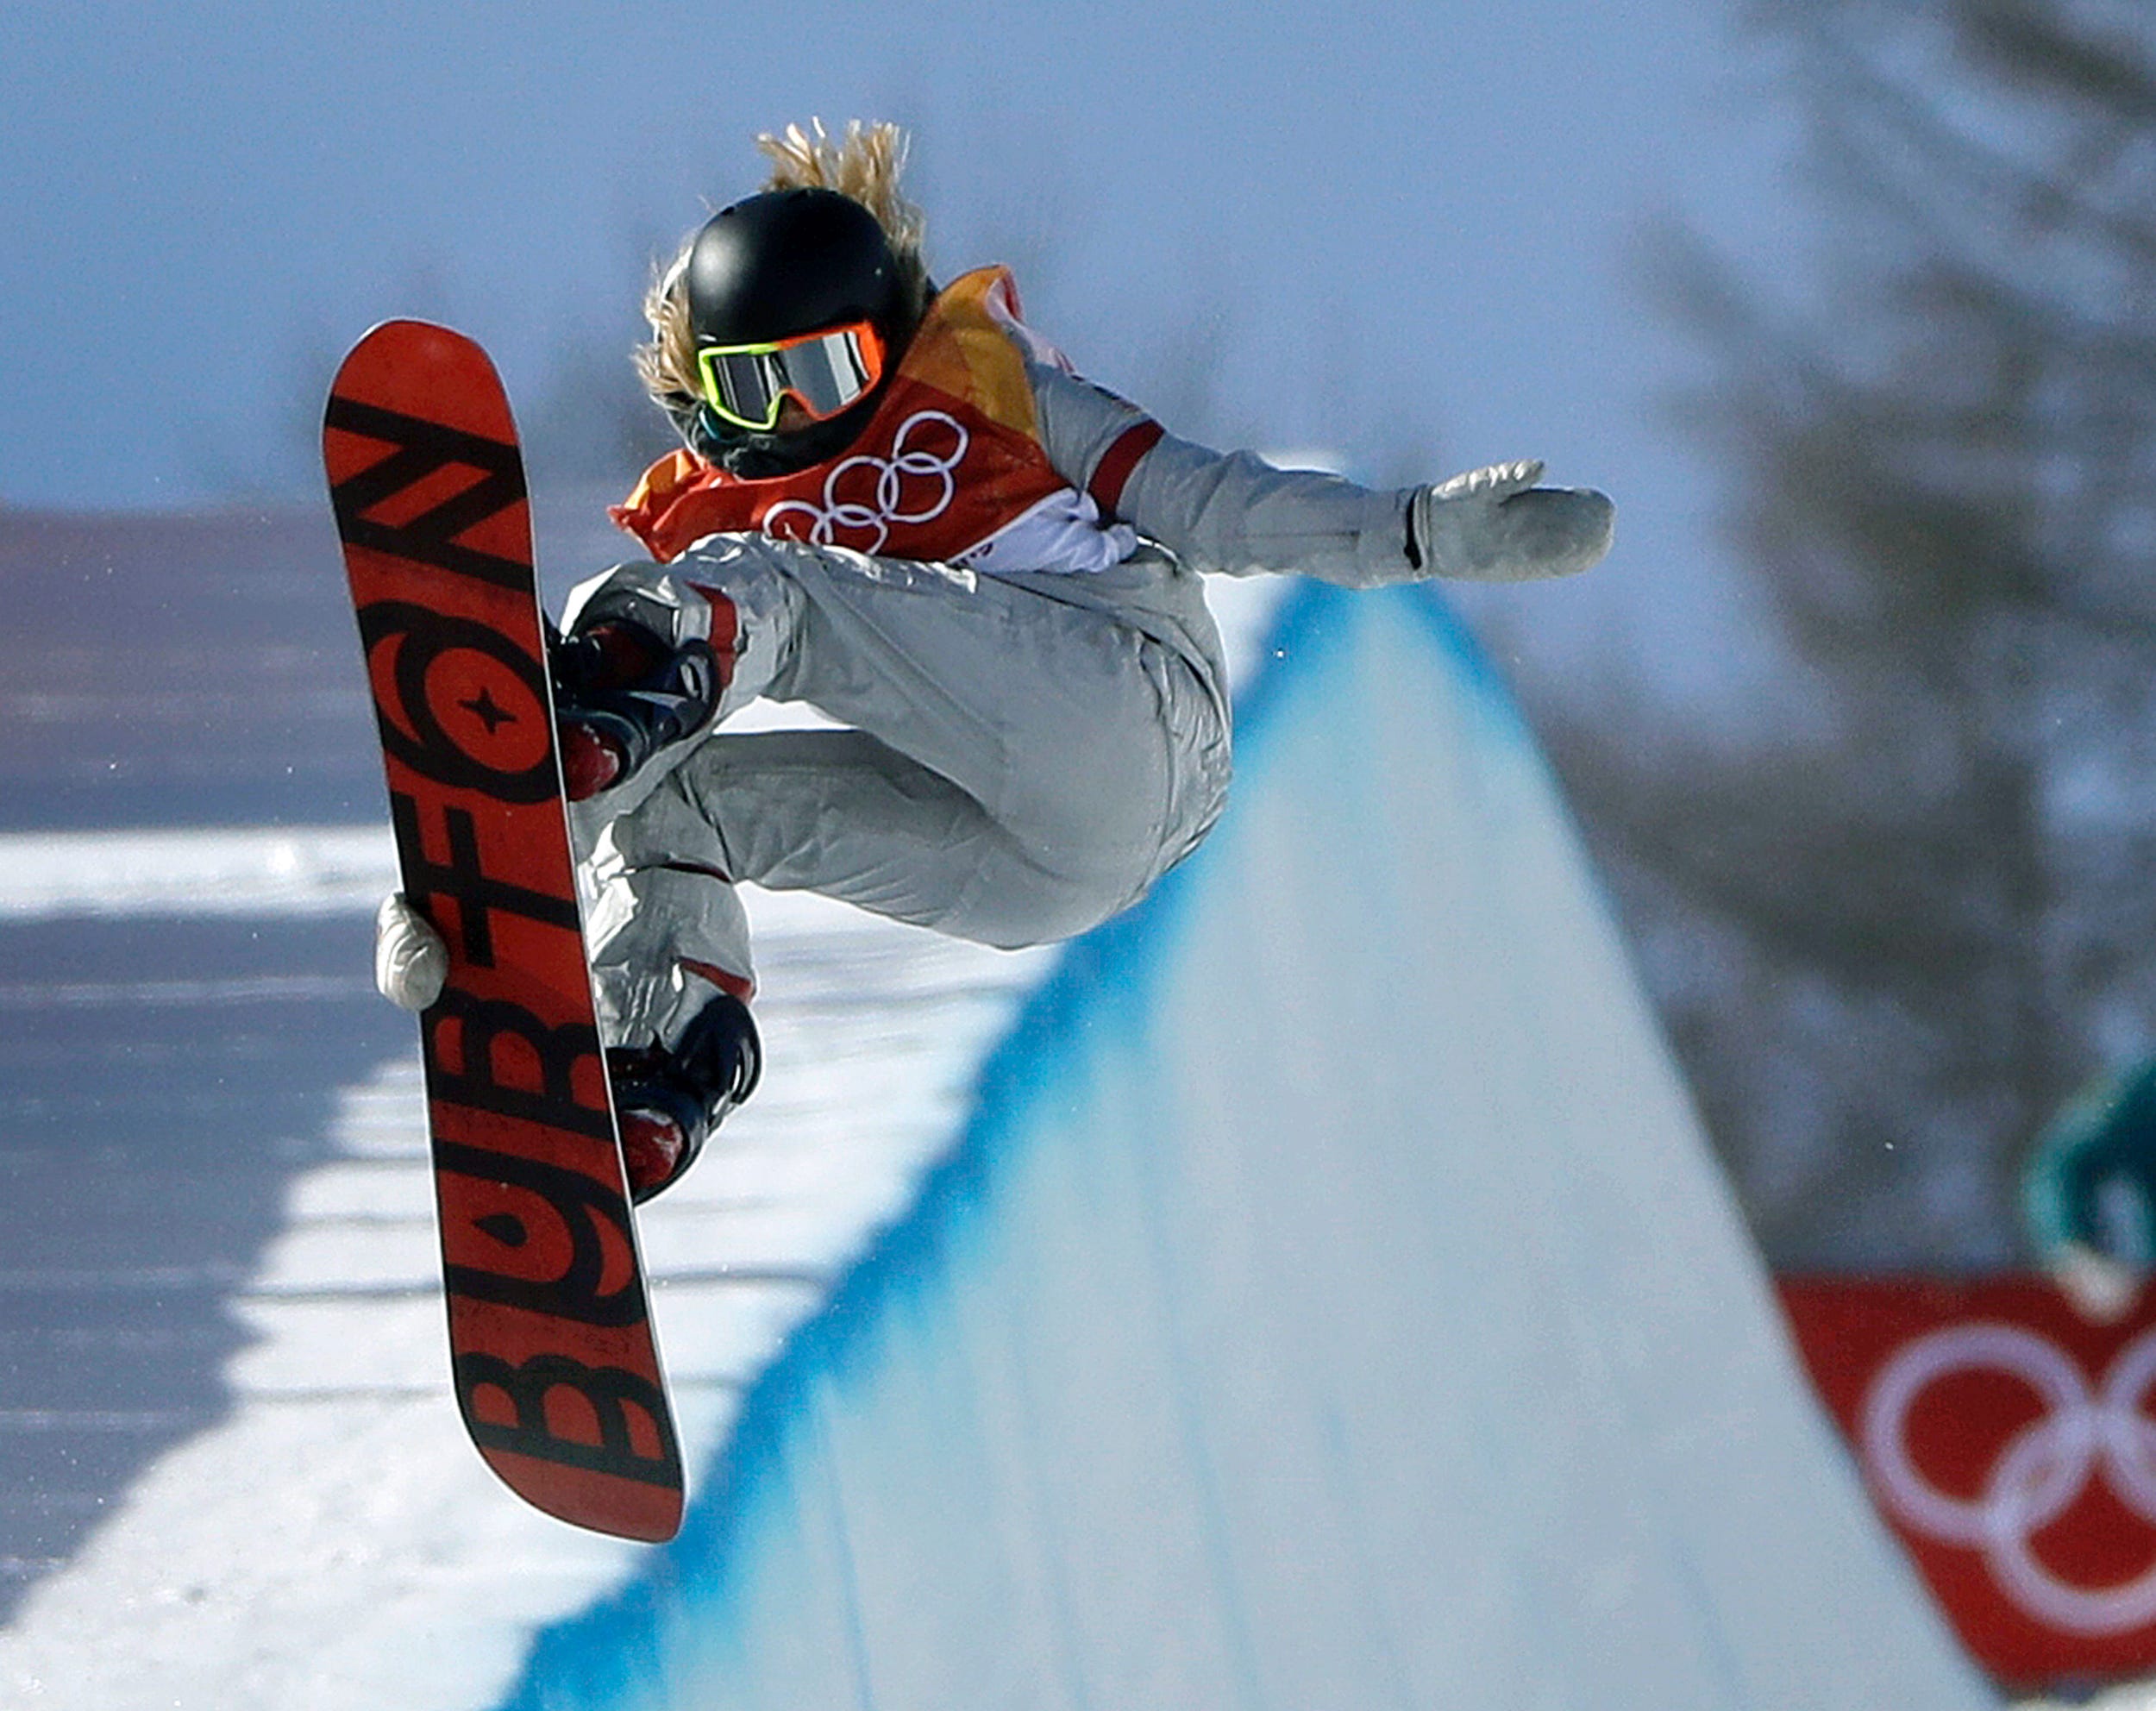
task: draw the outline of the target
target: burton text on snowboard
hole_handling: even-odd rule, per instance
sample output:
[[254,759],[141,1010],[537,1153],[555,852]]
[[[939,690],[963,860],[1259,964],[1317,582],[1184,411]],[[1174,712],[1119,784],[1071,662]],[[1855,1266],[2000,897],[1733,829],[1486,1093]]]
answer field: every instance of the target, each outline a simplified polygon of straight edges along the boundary
[[443,935],[450,951],[446,989],[420,1020],[455,1391],[470,1436],[494,1472],[530,1502],[566,1521],[652,1541],[673,1536],[681,1519],[683,1470],[651,1325],[580,926],[520,454],[508,403],[491,361],[473,342],[440,326],[397,320],[375,329],[352,350],[333,385],[323,434],[327,471],[381,736],[403,890]]

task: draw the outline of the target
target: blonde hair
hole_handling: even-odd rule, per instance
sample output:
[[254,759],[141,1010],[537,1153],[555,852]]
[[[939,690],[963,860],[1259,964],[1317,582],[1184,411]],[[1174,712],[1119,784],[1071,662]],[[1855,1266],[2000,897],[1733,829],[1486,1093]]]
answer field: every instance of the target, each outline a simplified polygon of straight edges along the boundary
[[[818,187],[837,191],[866,206],[881,224],[899,266],[910,321],[918,319],[931,292],[923,254],[926,217],[901,191],[899,183],[910,143],[906,133],[894,123],[849,122],[842,138],[832,139],[819,119],[811,119],[809,129],[790,124],[783,134],[758,135],[755,146],[774,164],[765,191]],[[671,260],[655,270],[642,305],[653,336],[633,353],[636,367],[647,391],[663,408],[670,399],[695,398],[699,390],[684,276],[695,234],[691,233]]]

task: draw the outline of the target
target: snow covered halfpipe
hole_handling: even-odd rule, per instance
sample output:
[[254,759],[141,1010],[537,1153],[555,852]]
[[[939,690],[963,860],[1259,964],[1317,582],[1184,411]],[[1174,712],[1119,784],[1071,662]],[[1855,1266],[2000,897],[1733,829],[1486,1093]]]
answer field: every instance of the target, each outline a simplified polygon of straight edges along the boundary
[[1306,589],[1289,599],[1241,722],[1236,803],[1208,845],[1137,913],[1074,948],[992,1060],[968,1131],[918,1200],[755,1382],[683,1535],[605,1603],[541,1633],[505,1708],[1282,1707],[1935,1708],[1990,1702],[1859,1490],[1792,1358],[1770,1290],[1634,984],[1542,765],[1503,693],[1436,599]]

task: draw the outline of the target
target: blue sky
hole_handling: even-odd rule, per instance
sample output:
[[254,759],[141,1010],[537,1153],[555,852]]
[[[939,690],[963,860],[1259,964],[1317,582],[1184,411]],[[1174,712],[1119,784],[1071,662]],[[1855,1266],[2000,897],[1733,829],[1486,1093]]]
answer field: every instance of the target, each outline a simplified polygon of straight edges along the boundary
[[1331,445],[1388,479],[1525,454],[1547,457],[1554,478],[1608,486],[1623,507],[1620,555],[1661,565],[1711,556],[1711,480],[1656,416],[1685,353],[1642,304],[1634,253],[1644,218],[1675,211],[1770,272],[1800,210],[1780,128],[1723,0],[1520,0],[1501,8],[1440,0],[1336,7],[946,3],[459,4],[28,0],[0,21],[9,98],[0,124],[0,505],[191,508],[251,493],[309,494],[317,386],[333,358],[375,319],[412,311],[453,320],[491,347],[521,403],[557,380],[564,348],[635,336],[634,300],[653,253],[760,178],[752,134],[809,117],[894,116],[915,130],[913,187],[931,216],[931,262],[943,276],[990,259],[1017,263],[1031,317],[1092,374],[1137,394],[1187,434],[1264,446]]

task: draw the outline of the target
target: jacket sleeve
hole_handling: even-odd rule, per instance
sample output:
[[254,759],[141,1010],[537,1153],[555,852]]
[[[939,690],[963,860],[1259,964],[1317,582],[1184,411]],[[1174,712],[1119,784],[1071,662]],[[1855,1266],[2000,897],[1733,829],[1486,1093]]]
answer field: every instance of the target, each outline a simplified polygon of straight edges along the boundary
[[1407,492],[1373,491],[1323,472],[1278,469],[1249,451],[1222,454],[1169,435],[1136,406],[1073,373],[1047,363],[1028,361],[1044,444],[1055,467],[1075,487],[1090,495],[1105,516],[1122,519],[1193,568],[1238,574],[1289,572],[1354,588],[1419,579],[1425,573],[1408,555]]

